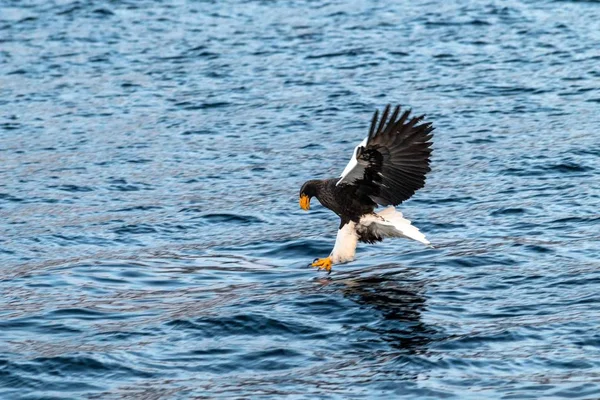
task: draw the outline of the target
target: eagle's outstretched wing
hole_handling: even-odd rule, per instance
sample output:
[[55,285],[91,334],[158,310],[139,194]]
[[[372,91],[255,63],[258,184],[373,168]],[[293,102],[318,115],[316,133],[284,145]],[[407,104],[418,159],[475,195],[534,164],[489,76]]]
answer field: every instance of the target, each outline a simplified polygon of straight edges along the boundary
[[383,206],[392,205],[397,205],[408,199],[425,184],[425,176],[430,170],[431,141],[433,128],[432,124],[422,122],[424,116],[409,118],[411,111],[405,111],[400,115],[400,106],[396,107],[390,116],[391,108],[388,104],[379,120],[377,110],[373,117],[368,136],[355,148],[353,156],[336,185],[348,184],[357,186],[359,192],[369,197],[375,202]]

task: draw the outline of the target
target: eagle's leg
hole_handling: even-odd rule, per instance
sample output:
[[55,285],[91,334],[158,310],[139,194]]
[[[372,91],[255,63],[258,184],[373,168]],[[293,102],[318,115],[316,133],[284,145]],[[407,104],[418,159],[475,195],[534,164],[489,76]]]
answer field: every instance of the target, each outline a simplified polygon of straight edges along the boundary
[[329,272],[331,271],[332,261],[331,257],[326,257],[328,258],[321,258],[315,259],[315,260],[311,265],[320,269],[323,269]]
[[341,226],[338,232],[335,245],[329,257],[316,259],[311,265],[320,269],[331,271],[332,264],[337,263],[343,263],[353,261],[358,241],[358,235],[356,231],[356,223],[349,221]]

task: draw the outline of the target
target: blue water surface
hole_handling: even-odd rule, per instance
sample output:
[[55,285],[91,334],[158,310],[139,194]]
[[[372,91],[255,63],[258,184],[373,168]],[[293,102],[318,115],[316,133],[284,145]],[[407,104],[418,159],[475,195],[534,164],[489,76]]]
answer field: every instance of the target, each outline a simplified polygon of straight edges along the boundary
[[[472,0],[456,1],[274,1],[0,0],[0,399],[175,399],[202,398],[343,399],[356,398],[457,399],[600,398],[600,3],[593,1]],[[336,266],[331,276],[307,267],[307,263],[330,252],[338,225],[337,217],[314,202],[310,214],[298,208],[298,189],[306,179],[338,176],[356,144],[365,136],[372,112],[388,103],[402,103],[435,123],[434,159],[426,187],[400,208],[433,242],[435,250],[401,239],[359,248],[357,262]]]

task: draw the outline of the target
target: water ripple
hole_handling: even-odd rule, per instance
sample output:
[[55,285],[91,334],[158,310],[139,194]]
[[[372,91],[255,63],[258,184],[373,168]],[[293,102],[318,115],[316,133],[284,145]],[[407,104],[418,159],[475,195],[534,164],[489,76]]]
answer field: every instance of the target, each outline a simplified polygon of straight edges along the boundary
[[[5,0],[0,6],[0,253],[0,398],[340,398],[476,399],[489,398],[598,398],[600,394],[599,336],[600,298],[598,157],[599,99],[598,39],[600,10],[596,1],[429,2],[379,5],[364,1],[342,3],[272,2],[53,2]],[[435,154],[427,186],[400,208],[434,243],[434,250],[404,240],[359,247],[357,260],[326,275],[308,267],[309,262],[330,252],[339,220],[315,202],[310,214],[297,208],[297,190],[307,178],[338,175],[354,145],[363,138],[373,109],[389,102],[405,104],[436,122]]]

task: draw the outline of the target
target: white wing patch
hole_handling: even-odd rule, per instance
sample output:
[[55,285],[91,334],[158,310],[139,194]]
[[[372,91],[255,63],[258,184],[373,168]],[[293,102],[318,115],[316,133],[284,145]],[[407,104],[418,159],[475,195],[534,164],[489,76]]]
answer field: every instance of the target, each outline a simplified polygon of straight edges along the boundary
[[388,237],[404,237],[418,241],[426,245],[430,245],[424,234],[420,232],[418,228],[412,225],[410,221],[404,218],[401,212],[397,211],[392,205],[378,213],[366,215],[362,216],[356,228],[358,230],[364,229],[374,234],[383,238]]
[[336,186],[342,183],[351,183],[357,179],[364,177],[364,171],[367,165],[367,163],[359,161],[356,156],[358,149],[362,146],[366,146],[368,138],[365,138],[359,145],[355,147],[352,158],[351,159],[343,171],[340,178],[336,184]]

